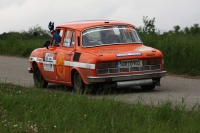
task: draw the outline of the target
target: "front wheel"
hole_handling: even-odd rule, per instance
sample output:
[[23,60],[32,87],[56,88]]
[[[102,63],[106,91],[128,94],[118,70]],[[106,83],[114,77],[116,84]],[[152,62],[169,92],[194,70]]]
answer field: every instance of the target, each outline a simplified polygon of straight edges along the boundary
[[74,72],[73,78],[74,88],[75,92],[80,93],[84,92],[83,91],[84,83],[79,73],[77,72],[78,71]]
[[144,85],[140,87],[144,90],[153,90],[155,87],[155,85]]
[[35,87],[40,88],[46,88],[48,84],[48,83],[43,77],[41,73],[37,64],[36,62],[33,67],[34,67],[33,75],[34,83]]

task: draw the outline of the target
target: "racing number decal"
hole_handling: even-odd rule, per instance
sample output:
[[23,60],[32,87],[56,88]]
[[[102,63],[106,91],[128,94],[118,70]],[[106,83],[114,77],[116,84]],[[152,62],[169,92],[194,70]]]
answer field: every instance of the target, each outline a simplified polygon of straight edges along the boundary
[[47,71],[54,72],[54,68],[53,61],[54,54],[52,53],[45,53],[44,56],[44,60],[43,65],[44,71]]
[[65,77],[65,73],[64,60],[64,53],[62,52],[60,53],[58,53],[56,60],[57,71],[58,75],[60,78],[64,78]]

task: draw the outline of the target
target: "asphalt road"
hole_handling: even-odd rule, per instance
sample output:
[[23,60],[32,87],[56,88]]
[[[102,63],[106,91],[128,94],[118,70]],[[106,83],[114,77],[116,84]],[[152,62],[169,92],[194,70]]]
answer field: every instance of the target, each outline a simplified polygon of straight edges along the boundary
[[[125,88],[119,89],[114,93],[108,94],[103,95],[104,96],[118,100],[125,100],[129,103],[133,103],[138,101],[138,99],[139,99],[148,105],[154,103],[152,104],[156,105],[163,102],[167,100],[169,100],[176,104],[181,104],[184,100],[184,103],[188,106],[192,107],[195,105],[200,103],[200,79],[194,79],[184,78],[171,76],[167,76],[161,79],[161,85],[160,87],[156,87],[155,90],[151,91],[144,91],[139,88],[140,87]],[[9,57],[7,56],[0,56],[0,82],[13,83],[17,85],[19,85],[27,87],[33,87],[33,75],[29,73],[28,72],[27,68],[29,67],[29,63],[28,58]],[[93,94],[91,94],[91,98],[92,97],[98,98],[103,96],[101,95]],[[50,89],[53,85],[50,84],[48,87]]]

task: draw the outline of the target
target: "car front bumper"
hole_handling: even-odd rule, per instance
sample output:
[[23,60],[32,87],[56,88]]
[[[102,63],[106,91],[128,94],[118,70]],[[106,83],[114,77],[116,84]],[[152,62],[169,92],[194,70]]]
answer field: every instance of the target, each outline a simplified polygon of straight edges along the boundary
[[144,73],[140,74],[124,75],[107,76],[87,76],[89,82],[94,83],[109,82],[125,81],[135,80],[146,79],[151,79],[164,77],[166,75],[166,71],[162,71],[160,72]]

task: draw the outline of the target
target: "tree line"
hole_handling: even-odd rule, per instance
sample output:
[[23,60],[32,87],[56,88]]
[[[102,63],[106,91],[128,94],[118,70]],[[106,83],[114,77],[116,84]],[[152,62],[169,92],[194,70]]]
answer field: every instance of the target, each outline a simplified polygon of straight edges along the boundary
[[[172,30],[166,31],[162,33],[164,34],[182,34],[189,35],[187,34],[198,35],[196,34],[200,35],[200,28],[199,24],[196,23],[194,24],[190,27],[186,27],[182,29],[181,28],[179,25],[175,25]],[[161,34],[161,31],[158,29],[156,29],[155,24],[155,18],[150,19],[146,16],[144,16],[143,19],[144,26],[142,27],[138,27],[137,30],[139,33],[154,34]]]
[[0,40],[6,40],[11,36],[12,36],[19,39],[26,40],[37,38],[43,39],[41,38],[47,38],[51,37],[51,35],[49,31],[44,29],[40,26],[37,24],[38,25],[29,28],[28,31],[21,30],[20,32],[15,31],[11,31],[7,33],[5,32],[2,34],[0,34]]

